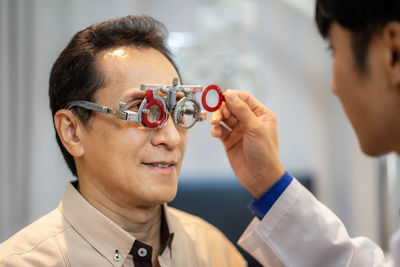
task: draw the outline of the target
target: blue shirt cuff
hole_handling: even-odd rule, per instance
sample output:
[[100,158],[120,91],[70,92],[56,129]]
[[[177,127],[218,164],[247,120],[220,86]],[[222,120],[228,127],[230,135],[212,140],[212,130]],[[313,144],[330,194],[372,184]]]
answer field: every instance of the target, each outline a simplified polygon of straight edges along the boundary
[[256,216],[261,220],[270,209],[276,201],[281,195],[289,185],[294,178],[286,171],[285,174],[267,191],[263,195],[258,198],[253,200],[248,206],[252,213]]

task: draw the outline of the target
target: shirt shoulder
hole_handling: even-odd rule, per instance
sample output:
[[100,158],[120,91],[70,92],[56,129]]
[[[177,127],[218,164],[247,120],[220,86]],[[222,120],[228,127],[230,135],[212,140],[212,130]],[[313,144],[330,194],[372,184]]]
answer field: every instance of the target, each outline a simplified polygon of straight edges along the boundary
[[220,230],[203,219],[199,217],[174,208],[168,207],[169,216],[172,220],[176,220],[175,224],[178,224],[186,234],[187,237],[190,241],[191,245],[197,252],[201,260],[204,264],[204,266],[247,266],[247,263],[239,251]]
[[53,266],[65,266],[64,254],[60,243],[57,237],[71,227],[64,219],[58,209],[56,209],[24,228],[12,236],[7,240],[0,244],[0,266],[12,266],[31,265],[38,266],[42,265]]
[[182,223],[186,230],[190,229],[191,228],[199,228],[203,230],[210,231],[223,235],[221,231],[216,227],[209,223],[203,219],[197,216],[183,211],[178,209],[174,208],[168,206],[168,211],[170,215],[171,217],[171,215],[181,223]]

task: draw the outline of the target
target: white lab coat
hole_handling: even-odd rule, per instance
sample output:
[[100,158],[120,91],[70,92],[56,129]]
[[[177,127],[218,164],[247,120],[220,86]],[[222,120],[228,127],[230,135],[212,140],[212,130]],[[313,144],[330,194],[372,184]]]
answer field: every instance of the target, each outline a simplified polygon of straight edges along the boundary
[[[303,267],[340,266],[394,266],[391,262],[385,262],[384,255],[380,247],[366,237],[350,238],[342,222],[334,213],[321,203],[305,188],[294,178],[291,183],[282,194],[261,221],[255,217],[238,241],[239,245],[265,266],[299,266]],[[391,238],[392,254],[396,266],[400,266],[400,230]]]

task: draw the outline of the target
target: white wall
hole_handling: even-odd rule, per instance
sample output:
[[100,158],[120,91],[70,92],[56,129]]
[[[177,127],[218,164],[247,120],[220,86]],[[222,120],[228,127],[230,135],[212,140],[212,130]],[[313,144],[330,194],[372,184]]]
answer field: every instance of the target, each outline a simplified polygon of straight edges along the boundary
[[[1,0],[0,5],[0,59],[0,110],[0,241],[4,240],[17,230],[54,208],[62,196],[66,183],[71,177],[55,141],[48,102],[47,87],[50,69],[57,56],[75,32],[87,26],[104,20],[129,14],[149,14],[163,22],[171,32],[189,32],[198,39],[194,47],[181,48],[177,50],[177,57],[181,65],[184,78],[191,83],[217,82],[224,88],[231,87],[250,91],[275,112],[279,121],[281,159],[289,171],[311,173],[316,180],[318,197],[338,214],[348,227],[351,234],[366,235],[378,242],[377,195],[377,161],[366,157],[361,152],[353,132],[337,100],[330,92],[330,59],[324,43],[319,36],[312,18],[280,1],[193,1],[186,0],[157,1],[57,0]],[[186,179],[211,175],[229,179],[232,175],[221,144],[209,136],[210,126],[206,123],[202,123],[191,130],[182,176]],[[211,55],[219,56],[217,61]]]

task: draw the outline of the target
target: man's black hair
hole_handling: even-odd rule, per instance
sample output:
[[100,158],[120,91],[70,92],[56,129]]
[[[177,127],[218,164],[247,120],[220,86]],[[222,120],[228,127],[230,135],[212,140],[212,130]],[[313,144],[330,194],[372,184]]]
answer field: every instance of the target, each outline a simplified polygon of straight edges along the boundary
[[329,30],[332,23],[336,22],[351,32],[352,36],[352,49],[358,66],[362,71],[366,70],[366,62],[367,52],[371,39],[374,34],[379,33],[388,22],[393,21],[400,21],[400,0],[317,0],[315,17],[319,31],[324,38],[328,37]]
[[[65,107],[66,103],[76,100],[80,100],[93,101],[94,94],[99,89],[106,86],[106,82],[103,75],[96,65],[96,56],[99,52],[116,47],[123,46],[133,46],[139,48],[153,48],[159,51],[169,60],[176,70],[179,76],[179,72],[172,58],[166,43],[168,32],[164,25],[151,17],[142,15],[144,16],[128,16],[103,22],[97,25],[94,25],[76,33],[67,46],[61,53],[53,65],[50,76],[49,85],[49,90],[50,106],[53,118],[57,111]],[[76,166],[73,158],[65,148],[56,131],[56,138],[67,164],[73,175],[77,176]],[[91,116],[91,112],[80,108],[74,108],[73,111],[78,117],[85,126]]]

